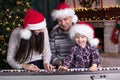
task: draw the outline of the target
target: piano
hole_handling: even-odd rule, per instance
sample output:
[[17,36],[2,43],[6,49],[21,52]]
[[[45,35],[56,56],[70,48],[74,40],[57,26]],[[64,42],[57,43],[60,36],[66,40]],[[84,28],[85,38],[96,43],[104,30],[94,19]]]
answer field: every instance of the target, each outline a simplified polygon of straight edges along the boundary
[[120,80],[120,67],[105,67],[103,68],[98,68],[98,70],[94,72],[91,72],[87,69],[89,68],[74,68],[67,70],[69,71],[60,72],[55,69],[54,68],[53,72],[47,72],[46,70],[42,69],[38,72],[35,72],[24,70],[10,69],[0,70],[0,80]]

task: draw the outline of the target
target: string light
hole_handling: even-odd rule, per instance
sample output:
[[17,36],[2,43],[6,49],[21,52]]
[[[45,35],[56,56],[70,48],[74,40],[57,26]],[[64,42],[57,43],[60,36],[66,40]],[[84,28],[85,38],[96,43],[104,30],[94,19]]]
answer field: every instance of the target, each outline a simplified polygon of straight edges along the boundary
[[[111,5],[111,7],[104,6],[103,8],[87,8],[81,7],[80,9],[80,7],[75,9],[75,11],[78,16],[80,20],[80,21],[89,20],[87,21],[92,20],[115,20],[118,15],[119,17],[120,14],[117,12],[113,10],[117,10],[117,8],[120,12],[120,6],[118,6],[118,5],[114,7]],[[112,14],[110,13],[115,12]]]

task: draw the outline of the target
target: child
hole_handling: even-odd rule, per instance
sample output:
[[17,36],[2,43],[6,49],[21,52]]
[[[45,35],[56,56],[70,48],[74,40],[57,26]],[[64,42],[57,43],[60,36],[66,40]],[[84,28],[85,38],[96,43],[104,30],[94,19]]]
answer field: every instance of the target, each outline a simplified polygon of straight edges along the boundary
[[71,27],[71,30],[70,28],[69,32],[71,39],[73,39],[76,43],[77,44],[73,47],[72,47],[70,55],[65,58],[63,62],[63,66],[59,66],[58,70],[67,70],[69,68],[89,68],[90,71],[96,71],[100,60],[99,59],[99,52],[97,48],[95,47],[98,45],[99,41],[97,38],[94,38],[94,31],[92,26],[88,24],[84,23],[79,23]]

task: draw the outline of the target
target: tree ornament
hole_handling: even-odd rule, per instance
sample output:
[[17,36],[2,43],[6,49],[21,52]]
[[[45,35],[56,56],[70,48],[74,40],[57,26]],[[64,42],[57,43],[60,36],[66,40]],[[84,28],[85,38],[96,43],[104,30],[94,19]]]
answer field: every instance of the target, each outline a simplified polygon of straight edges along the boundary
[[10,31],[10,27],[7,27],[6,30],[9,31]]
[[21,5],[22,3],[22,1],[17,1],[16,3],[17,5]]

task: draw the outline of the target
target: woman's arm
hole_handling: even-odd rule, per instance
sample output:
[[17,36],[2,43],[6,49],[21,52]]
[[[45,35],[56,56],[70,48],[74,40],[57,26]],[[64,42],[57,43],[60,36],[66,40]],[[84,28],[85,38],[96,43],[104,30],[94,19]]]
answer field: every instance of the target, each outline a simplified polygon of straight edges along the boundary
[[43,59],[44,63],[50,63],[51,57],[51,53],[49,40],[48,31],[46,27],[44,29],[44,46],[43,55]]
[[12,68],[22,68],[22,64],[17,63],[14,58],[15,55],[19,47],[20,41],[19,32],[20,28],[16,28],[11,34],[9,41],[8,48],[7,57],[7,61]]

